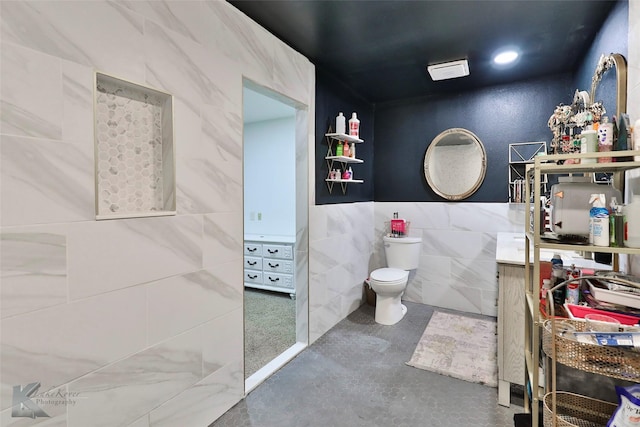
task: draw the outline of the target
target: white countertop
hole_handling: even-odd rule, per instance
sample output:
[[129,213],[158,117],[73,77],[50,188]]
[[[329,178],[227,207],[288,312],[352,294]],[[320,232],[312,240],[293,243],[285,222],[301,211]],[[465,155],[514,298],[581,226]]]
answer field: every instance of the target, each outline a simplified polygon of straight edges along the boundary
[[[500,232],[497,234],[496,257],[496,262],[506,264],[524,265],[525,249],[525,238],[524,233],[512,233]],[[562,257],[563,263],[566,266],[573,264],[577,267],[584,268],[590,268],[602,270],[612,270],[611,265],[601,264],[591,260],[582,258],[576,251],[558,251],[547,249],[540,249],[540,259],[543,261],[550,261],[552,257],[555,253],[559,253]],[[533,254],[531,254],[531,259],[533,258]]]
[[278,235],[271,235],[249,234],[244,234],[244,241],[272,242],[277,243],[296,243],[296,236]]

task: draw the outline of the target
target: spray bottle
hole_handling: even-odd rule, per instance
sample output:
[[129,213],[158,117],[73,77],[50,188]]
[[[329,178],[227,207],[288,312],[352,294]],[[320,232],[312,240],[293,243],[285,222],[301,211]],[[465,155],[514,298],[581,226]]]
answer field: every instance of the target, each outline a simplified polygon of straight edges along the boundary
[[608,247],[610,242],[609,225],[609,212],[606,206],[606,196],[603,194],[591,194],[589,202],[593,206],[590,210],[589,235],[589,242],[596,246]]

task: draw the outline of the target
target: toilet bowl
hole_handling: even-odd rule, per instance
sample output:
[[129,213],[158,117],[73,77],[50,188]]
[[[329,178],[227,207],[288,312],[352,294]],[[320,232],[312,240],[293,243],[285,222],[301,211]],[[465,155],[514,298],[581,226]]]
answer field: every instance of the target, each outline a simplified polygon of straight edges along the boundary
[[392,325],[400,321],[407,312],[407,308],[402,304],[401,299],[408,283],[409,271],[418,268],[420,250],[422,239],[413,237],[390,237],[383,237],[385,254],[387,261],[387,267],[374,270],[370,275],[369,283],[376,295],[375,321],[380,324],[387,325]]
[[387,325],[392,325],[398,322],[403,318],[407,311],[406,307],[401,303],[401,299],[407,284],[409,272],[404,270],[393,268],[381,268],[374,271],[370,274],[370,285],[376,294],[376,300],[375,321],[380,324]]

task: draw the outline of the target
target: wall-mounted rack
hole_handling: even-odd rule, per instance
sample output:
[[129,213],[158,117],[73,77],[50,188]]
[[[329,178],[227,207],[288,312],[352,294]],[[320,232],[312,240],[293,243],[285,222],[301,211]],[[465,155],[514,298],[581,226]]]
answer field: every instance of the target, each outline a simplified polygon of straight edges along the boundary
[[342,166],[342,170],[345,170],[348,164],[354,164],[363,163],[364,161],[355,157],[339,156],[335,155],[334,144],[347,142],[350,143],[363,143],[363,140],[353,136],[339,133],[331,133],[331,127],[325,135],[327,140],[328,150],[325,159],[327,163],[328,171],[326,181],[329,192],[331,194],[335,183],[340,183],[344,195],[348,184],[357,183],[362,183],[365,181],[358,179],[340,179],[330,178],[330,173],[333,169],[334,163],[339,162]]

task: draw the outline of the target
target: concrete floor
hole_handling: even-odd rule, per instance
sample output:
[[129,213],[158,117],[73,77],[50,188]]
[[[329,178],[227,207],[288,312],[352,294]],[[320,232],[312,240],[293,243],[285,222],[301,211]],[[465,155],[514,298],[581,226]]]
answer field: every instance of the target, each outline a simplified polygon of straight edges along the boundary
[[505,408],[497,404],[497,389],[444,376],[405,365],[410,358],[433,312],[433,307],[407,302],[408,312],[404,319],[394,326],[384,326],[374,323],[374,308],[365,304],[337,325],[256,389],[209,427],[239,427],[243,426],[266,427],[354,427],[359,426],[402,427],[427,426],[512,427],[514,414],[522,412],[522,407]]

